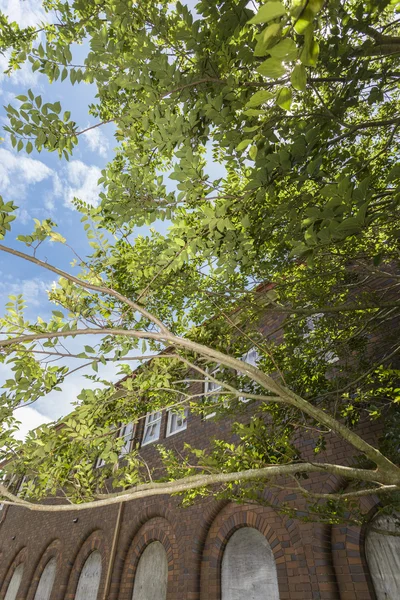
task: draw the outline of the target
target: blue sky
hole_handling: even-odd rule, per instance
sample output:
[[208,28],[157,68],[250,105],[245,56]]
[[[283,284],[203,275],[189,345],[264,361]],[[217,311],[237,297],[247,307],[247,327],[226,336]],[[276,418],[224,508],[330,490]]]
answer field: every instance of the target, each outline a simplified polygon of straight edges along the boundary
[[[5,244],[26,250],[26,246],[14,241],[18,234],[27,234],[33,230],[33,219],[50,218],[57,223],[60,232],[80,255],[85,255],[89,250],[80,220],[80,216],[70,203],[74,196],[96,205],[98,201],[99,188],[97,184],[101,170],[112,157],[115,145],[113,137],[113,124],[93,130],[81,137],[79,145],[70,161],[60,160],[56,154],[32,152],[28,157],[24,152],[16,154],[4,132],[0,134],[6,139],[0,145],[0,193],[5,201],[12,200],[19,208],[18,219],[14,222],[12,232],[6,236]],[[24,67],[10,76],[0,75],[0,123],[3,128],[7,121],[3,105],[18,103],[14,97],[30,88],[36,95],[40,94],[49,102],[61,101],[63,109],[71,111],[71,116],[82,129],[96,123],[86,109],[95,99],[96,87],[83,84],[73,87],[66,82],[50,85],[45,77]],[[5,255],[0,255],[0,304],[2,313],[9,294],[23,293],[29,305],[27,316],[34,319],[38,315],[45,318],[55,307],[48,302],[46,293],[54,279],[50,273],[18,259]],[[21,423],[20,436],[24,436],[28,430],[48,420],[52,420],[68,412],[73,401],[83,386],[89,387],[90,383],[82,377],[82,372],[67,379],[60,394],[55,392],[37,402],[33,407],[19,408],[17,413]],[[0,0],[0,10],[9,15],[22,26],[36,24],[44,17],[40,7],[41,3],[34,0]],[[70,263],[73,259],[72,252],[59,243],[47,243],[42,246],[39,256],[64,269],[71,271]],[[0,364],[0,386],[8,376],[10,368]],[[115,379],[115,368],[111,366],[101,373]],[[2,73],[7,64],[7,58],[0,56],[0,69]],[[85,51],[84,46],[76,53],[75,60],[83,59]]]
[[[6,134],[0,133],[4,140],[0,145],[0,193],[5,201],[11,200],[19,207],[18,218],[13,224],[13,228],[6,238],[5,244],[27,250],[24,245],[15,241],[16,235],[30,233],[33,229],[33,219],[50,218],[57,223],[59,231],[79,255],[83,256],[90,251],[80,220],[80,216],[70,203],[75,196],[94,205],[98,202],[100,171],[112,157],[115,144],[113,123],[92,130],[79,138],[80,142],[69,162],[59,159],[56,153],[38,153],[34,150],[29,156],[24,152],[18,153],[14,151]],[[95,101],[96,87],[85,84],[72,86],[66,81],[49,84],[47,78],[36,72],[32,73],[27,65],[9,77],[2,74],[7,65],[7,58],[0,55],[0,127],[4,126],[7,122],[3,105],[16,104],[15,96],[25,93],[29,88],[48,102],[60,101],[63,109],[71,111],[71,116],[82,130],[96,123],[87,110],[88,105]],[[50,273],[11,256],[0,255],[0,309],[2,313],[9,294],[23,293],[29,307],[26,317],[34,319],[39,315],[44,319],[55,307],[48,302],[46,293],[54,279]],[[60,393],[55,392],[40,400],[32,407],[18,408],[18,417],[21,422],[20,437],[24,437],[27,431],[43,422],[55,419],[69,412],[71,405],[82,388],[90,386],[82,371],[67,378]],[[0,0],[0,11],[10,16],[22,26],[34,25],[46,19],[41,7],[41,2],[34,0]],[[70,262],[74,259],[71,251],[60,243],[46,243],[41,246],[39,257],[71,272]],[[211,161],[208,168],[209,174],[216,178],[223,175],[222,168]],[[107,364],[99,374],[115,380],[116,367]],[[9,367],[0,364],[0,387],[9,374]],[[82,62],[87,49],[83,46],[75,52],[74,62]],[[192,11],[196,0],[190,0],[186,2]],[[165,230],[166,223],[154,224],[160,230]],[[72,341],[69,346],[76,349],[80,341]],[[147,235],[147,228],[139,228],[138,233]],[[86,339],[84,343],[96,343]]]

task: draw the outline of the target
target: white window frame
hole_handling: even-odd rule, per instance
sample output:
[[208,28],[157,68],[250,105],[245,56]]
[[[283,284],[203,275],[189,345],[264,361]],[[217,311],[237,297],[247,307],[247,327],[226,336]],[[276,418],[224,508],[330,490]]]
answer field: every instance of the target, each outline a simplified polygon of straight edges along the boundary
[[106,464],[104,459],[100,457],[99,456],[96,460],[95,464],[95,468],[102,468]]
[[[211,391],[217,392],[222,389],[222,385],[218,385],[214,382],[207,378],[206,377],[204,384],[204,389],[205,399],[208,401],[213,398],[212,394],[206,395]],[[221,370],[220,365],[212,370],[207,369],[208,374],[213,377]],[[204,415],[203,419],[208,419],[214,417],[216,414],[215,410],[214,412]],[[214,399],[213,402],[218,402],[220,396],[218,395],[214,397]]]
[[135,426],[133,422],[129,423],[120,425],[120,429],[118,433],[118,438],[124,439],[124,443],[119,452],[119,458],[123,458],[125,456],[130,453],[132,443],[135,433]]
[[[244,362],[246,362],[251,365],[257,367],[257,364],[260,358],[260,355],[256,347],[253,346],[244,354],[239,358]],[[240,402],[245,403],[249,402],[250,400],[251,399],[244,397],[246,396],[240,396],[239,398]],[[256,357],[251,360],[248,359],[250,358],[252,354]]]
[[[188,409],[185,407],[184,411],[174,410],[175,409],[168,410],[167,426],[166,437],[169,437],[187,429],[187,421]],[[180,426],[178,423],[180,419]]]
[[21,496],[22,488],[26,482],[27,480],[27,476],[24,475],[22,479],[18,485],[18,488],[16,492],[16,496],[19,497]]
[[[143,434],[141,446],[147,445],[156,441],[160,438],[161,423],[162,417],[162,411],[156,411],[151,413],[147,413],[146,416]],[[153,431],[152,432],[148,439],[146,439],[149,431]]]

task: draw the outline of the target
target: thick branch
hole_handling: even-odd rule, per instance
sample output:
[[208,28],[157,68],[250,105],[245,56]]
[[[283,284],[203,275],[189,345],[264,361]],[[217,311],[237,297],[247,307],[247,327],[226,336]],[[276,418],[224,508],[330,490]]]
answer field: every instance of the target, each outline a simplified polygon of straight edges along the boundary
[[[51,512],[79,511],[138,499],[167,494],[178,494],[193,489],[214,485],[230,483],[238,481],[244,482],[298,474],[299,473],[328,473],[354,480],[382,483],[378,472],[374,471],[324,463],[317,464],[307,463],[268,466],[260,469],[251,469],[239,472],[192,476],[169,482],[151,483],[140,485],[120,493],[110,495],[108,498],[75,505],[45,505],[28,503],[18,498],[18,504],[8,501],[4,501],[5,504],[19,505],[32,511]],[[400,485],[395,487],[400,490]]]

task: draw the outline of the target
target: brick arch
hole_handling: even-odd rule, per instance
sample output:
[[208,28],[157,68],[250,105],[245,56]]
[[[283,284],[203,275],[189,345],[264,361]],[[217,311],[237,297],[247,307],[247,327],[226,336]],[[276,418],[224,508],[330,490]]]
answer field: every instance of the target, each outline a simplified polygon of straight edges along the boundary
[[379,499],[376,495],[370,497],[361,497],[358,503],[360,508],[364,514],[368,515],[367,522],[361,527],[354,525],[338,524],[332,526],[331,532],[333,562],[339,589],[342,595],[346,593],[356,600],[376,600],[376,597],[365,554],[365,536],[367,531],[368,523],[379,508]]
[[[9,564],[8,568],[7,568],[5,577],[1,587],[0,594],[0,600],[3,600],[5,596],[10,582],[16,568],[22,563],[26,561],[27,555],[27,549],[28,548],[24,547],[18,551],[14,558]],[[21,582],[20,590],[18,595],[21,597],[20,594],[24,584],[23,585],[24,577]]]
[[[59,539],[55,539],[47,546],[41,555],[34,569],[34,573],[30,583],[29,589],[26,600],[33,600],[42,574],[49,561],[55,557],[57,565],[56,576],[57,578],[57,572],[61,567],[61,542]],[[54,596],[54,590],[55,586],[53,583],[53,589],[50,597]]]
[[77,552],[76,552],[72,567],[69,573],[64,600],[74,600],[79,580],[80,575],[84,565],[90,554],[96,550],[100,552],[102,559],[102,570],[98,594],[98,598],[101,598],[104,591],[104,586],[106,577],[107,567],[106,557],[108,556],[108,548],[102,530],[95,530],[87,536],[80,545]]
[[[294,543],[298,541],[297,536],[292,533],[298,528],[290,519],[282,518],[276,511],[269,507],[249,505],[237,505],[230,502],[220,511],[209,530],[203,552],[203,557],[201,567],[200,600],[219,600],[221,596],[221,572],[222,558],[227,544],[232,535],[239,529],[243,527],[251,527],[263,534],[269,543],[273,553],[277,570],[279,590],[281,595],[292,588],[299,592],[299,585],[304,584],[303,597],[311,597],[311,589],[309,584],[301,581],[301,573],[299,564],[294,558]],[[292,525],[292,532],[288,531]]]
[[133,538],[125,555],[118,595],[118,600],[131,600],[133,591],[135,577],[139,561],[144,551],[152,542],[157,541],[162,544],[167,554],[168,572],[167,600],[175,600],[179,597],[178,590],[178,575],[180,567],[179,553],[174,530],[170,522],[163,517],[153,517],[141,526]]

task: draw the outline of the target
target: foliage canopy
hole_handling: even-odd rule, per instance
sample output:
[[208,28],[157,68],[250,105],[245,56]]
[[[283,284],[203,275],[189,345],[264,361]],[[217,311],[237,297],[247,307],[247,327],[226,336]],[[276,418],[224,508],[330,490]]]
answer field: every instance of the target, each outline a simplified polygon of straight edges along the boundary
[[[1,15],[0,49],[8,54],[10,75],[25,62],[54,81],[97,85],[96,103],[88,107],[98,126],[115,124],[116,153],[101,174],[103,189],[98,208],[76,199],[93,252],[78,264],[79,275],[71,276],[36,258],[36,250],[45,239],[65,243],[51,221],[37,222],[32,235],[19,238],[34,254],[0,245],[2,251],[16,254],[60,275],[59,284],[49,295],[58,306],[49,322],[27,322],[21,297],[12,298],[2,324],[1,359],[13,365],[14,377],[6,382],[2,396],[2,446],[20,456],[11,468],[30,473],[25,496],[43,497],[61,488],[78,504],[97,497],[105,479],[112,473],[117,484],[125,487],[146,485],[138,451],[133,451],[122,466],[117,458],[122,442],[111,429],[154,410],[184,402],[194,411],[212,410],[235,417],[243,410],[243,393],[254,404],[250,426],[234,425],[240,441],[235,445],[219,439],[207,454],[188,448],[188,458],[180,459],[161,449],[170,483],[154,484],[154,490],[183,491],[218,483],[220,493],[241,499],[257,493],[257,485],[274,484],[271,465],[300,482],[301,475],[318,469],[357,482],[358,489],[313,506],[320,519],[341,519],[354,495],[375,492],[379,486],[395,502],[400,487],[399,438],[398,338],[396,329],[399,313],[398,287],[400,170],[399,165],[399,67],[400,39],[397,1],[269,0],[262,5],[241,0],[200,1],[193,11],[181,3],[105,0],[65,3],[56,0],[42,2],[49,21],[24,29]],[[96,347],[83,344],[75,359],[92,364],[95,379],[107,387],[82,391],[77,408],[59,428],[44,427],[19,448],[11,436],[14,408],[59,387],[71,371],[67,366],[54,366],[48,358],[63,354],[61,339],[97,334]],[[4,129],[17,151],[57,152],[62,160],[69,160],[83,133],[67,108],[27,90],[6,107],[9,122]],[[222,365],[217,377],[223,387],[217,403],[185,392],[184,381],[192,371],[202,380],[213,365]],[[355,458],[348,466],[317,463],[331,435],[339,435],[353,446]],[[117,387],[96,376],[99,362],[118,361],[126,377]],[[318,431],[313,464],[305,460],[296,441],[300,429]],[[355,433],[360,420],[379,424],[381,436],[372,447]],[[0,234],[9,232],[15,207],[11,200],[0,205]],[[135,237],[136,226],[157,224],[161,220],[171,223],[168,232]],[[150,353],[162,355],[143,365],[132,379],[130,359]],[[254,345],[260,352],[259,369],[238,361]],[[260,318],[266,313],[276,317],[275,330],[260,336]],[[73,63],[74,47],[81,43],[88,51],[82,66]],[[98,455],[108,464],[100,476],[92,468]],[[209,173],[210,160],[220,165],[220,176],[214,180]],[[385,341],[371,352],[371,339]],[[202,473],[190,466],[193,453]]]

